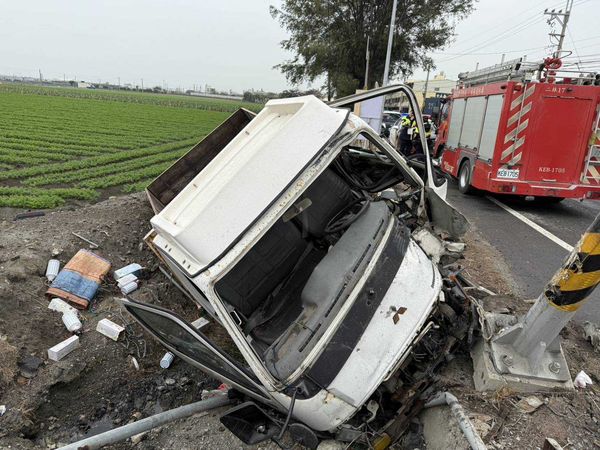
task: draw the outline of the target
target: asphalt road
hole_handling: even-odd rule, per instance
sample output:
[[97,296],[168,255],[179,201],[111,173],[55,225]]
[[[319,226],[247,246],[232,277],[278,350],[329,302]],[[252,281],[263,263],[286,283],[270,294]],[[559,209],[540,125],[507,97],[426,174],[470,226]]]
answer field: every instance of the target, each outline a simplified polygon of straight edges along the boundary
[[[503,256],[510,267],[514,278],[520,290],[519,294],[524,298],[537,298],[545,285],[561,265],[568,253],[565,249],[489,200],[485,195],[474,195],[466,196],[458,192],[455,182],[450,182],[448,197],[449,202],[466,216],[477,229]],[[493,197],[520,213],[546,230],[572,246],[576,244],[582,234],[600,211],[600,202],[567,200],[557,204],[543,204],[504,197],[499,195]],[[587,302],[576,314],[575,320],[600,322],[600,287],[590,297]]]

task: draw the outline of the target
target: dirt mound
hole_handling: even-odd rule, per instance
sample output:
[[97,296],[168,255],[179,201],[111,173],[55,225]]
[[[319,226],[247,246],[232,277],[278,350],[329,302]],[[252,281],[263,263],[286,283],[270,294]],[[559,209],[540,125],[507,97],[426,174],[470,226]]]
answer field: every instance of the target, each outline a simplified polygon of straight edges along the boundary
[[[168,409],[200,399],[202,389],[213,389],[218,383],[189,365],[177,360],[167,371],[157,365],[165,350],[141,330],[114,300],[122,296],[113,283],[105,282],[90,309],[82,313],[83,325],[79,348],[59,362],[48,361],[47,349],[70,336],[57,313],[47,308],[45,271],[47,260],[53,257],[61,260],[61,267],[81,248],[87,248],[88,244],[71,234],[75,232],[98,244],[94,252],[107,259],[117,268],[136,261],[146,268],[147,278],[131,298],[167,304],[169,308],[189,319],[196,319],[200,313],[159,271],[154,256],[141,241],[147,232],[152,211],[141,193],[75,209],[47,212],[45,216],[14,221],[8,217],[0,223],[0,386],[0,404],[6,405],[7,411],[0,419],[0,448],[53,448],[59,443],[65,443]],[[129,324],[127,338],[121,342],[113,342],[95,331],[97,321],[106,317],[122,325]],[[133,368],[132,357],[138,361],[140,370]]]

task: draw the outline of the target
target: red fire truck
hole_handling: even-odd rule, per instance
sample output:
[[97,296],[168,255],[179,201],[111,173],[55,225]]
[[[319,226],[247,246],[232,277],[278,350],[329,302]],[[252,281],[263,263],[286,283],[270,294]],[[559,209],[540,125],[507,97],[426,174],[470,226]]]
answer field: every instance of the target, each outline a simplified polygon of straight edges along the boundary
[[433,154],[441,155],[440,164],[443,171],[457,178],[460,192],[468,194],[474,188],[489,192],[519,195],[527,198],[544,197],[558,201],[564,198],[600,198],[600,90],[598,74],[576,75],[570,72],[560,71],[561,61],[556,58],[547,58],[542,64],[526,63],[519,59],[474,72],[459,75],[459,87],[454,90],[448,101],[446,122],[440,127]]

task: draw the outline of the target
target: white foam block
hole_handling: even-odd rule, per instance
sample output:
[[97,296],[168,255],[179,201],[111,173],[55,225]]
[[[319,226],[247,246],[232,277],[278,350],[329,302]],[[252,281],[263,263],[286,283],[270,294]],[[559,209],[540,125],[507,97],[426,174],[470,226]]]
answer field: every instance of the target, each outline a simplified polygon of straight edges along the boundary
[[115,341],[117,341],[121,333],[125,328],[113,322],[108,319],[103,319],[98,322],[96,330],[97,331]]
[[79,336],[75,335],[61,342],[48,350],[48,358],[54,361],[58,361],[71,352],[75,349],[79,347]]
[[199,330],[208,324],[209,322],[206,318],[202,317],[201,318],[194,320],[191,324],[194,328],[199,329]]
[[133,274],[128,274],[118,279],[117,284],[120,289],[121,288],[126,285],[132,282],[134,282],[138,280],[137,276]]

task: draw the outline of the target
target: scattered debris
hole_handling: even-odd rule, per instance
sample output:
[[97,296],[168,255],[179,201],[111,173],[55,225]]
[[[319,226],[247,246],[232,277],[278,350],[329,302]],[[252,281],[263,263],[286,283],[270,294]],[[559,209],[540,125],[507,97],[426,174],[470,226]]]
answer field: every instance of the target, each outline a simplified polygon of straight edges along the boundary
[[29,211],[31,212],[20,213],[16,215],[15,216],[13,220],[20,220],[28,218],[38,217],[45,216],[45,212],[41,211]]
[[551,438],[546,438],[546,439],[542,448],[542,450],[563,450],[563,446],[560,445],[555,439]]
[[89,245],[92,250],[100,248],[99,247],[99,245],[93,242],[74,232],[72,232],[72,236],[73,235],[80,239],[89,244]]
[[113,322],[108,319],[103,319],[98,322],[96,330],[107,337],[115,341],[117,341],[120,335],[125,329],[124,327]]
[[160,367],[164,369],[165,369],[169,368],[173,361],[175,357],[174,353],[168,352],[167,351],[160,361]]
[[80,309],[86,309],[95,296],[102,281],[109,271],[111,266],[110,262],[90,251],[81,249],[70,260],[59,273],[45,294],[50,297],[58,297],[67,301]]
[[54,361],[58,361],[70,353],[74,350],[79,347],[79,336],[75,335],[61,342],[48,350],[48,358]]
[[544,404],[544,401],[535,396],[530,396],[526,397],[523,397],[520,401],[516,403],[516,406],[521,412],[529,414],[535,412],[538,408]]
[[139,370],[140,368],[139,364],[136,358],[132,356],[131,358],[131,362],[133,366],[136,370]]
[[[173,361],[175,356],[172,352],[167,352],[162,358],[159,363],[161,368],[165,369],[169,368]],[[201,317],[190,323],[195,328],[199,330],[208,324],[209,324],[209,320],[203,317]]]
[[138,288],[138,284],[137,281],[132,281],[120,287],[120,288],[123,295],[127,295],[134,291]]
[[142,266],[136,263],[133,263],[114,271],[113,275],[115,280],[119,281],[119,280],[127,275],[132,274],[138,277],[142,269]]
[[147,431],[135,435],[130,438],[133,445],[137,445],[138,444],[144,439],[148,432]]
[[48,262],[46,271],[45,275],[47,279],[49,282],[53,282],[57,275],[58,275],[60,267],[60,261],[56,259],[50,259]]
[[0,417],[4,415],[5,414],[7,409],[5,405],[0,405]]
[[79,319],[77,309],[71,306],[59,298],[53,298],[49,304],[48,308],[54,311],[60,312],[62,315],[62,320],[67,330],[74,333],[82,329],[82,324]]
[[122,277],[117,280],[117,286],[121,289],[128,284],[132,282],[137,282],[138,279],[136,275],[132,273],[131,273]]
[[[176,384],[176,381],[172,378],[166,378],[165,380],[165,384],[168,386],[172,386]],[[201,398],[204,400],[204,397]]]
[[589,385],[593,384],[593,383],[590,377],[589,377],[583,370],[578,373],[573,382],[575,387],[582,388],[582,389]]
[[583,325],[585,339],[590,341],[595,350],[600,352],[600,326],[591,322],[585,321]]
[[35,377],[39,368],[43,364],[43,360],[33,355],[27,355],[19,361],[20,374],[24,377],[29,379]]

